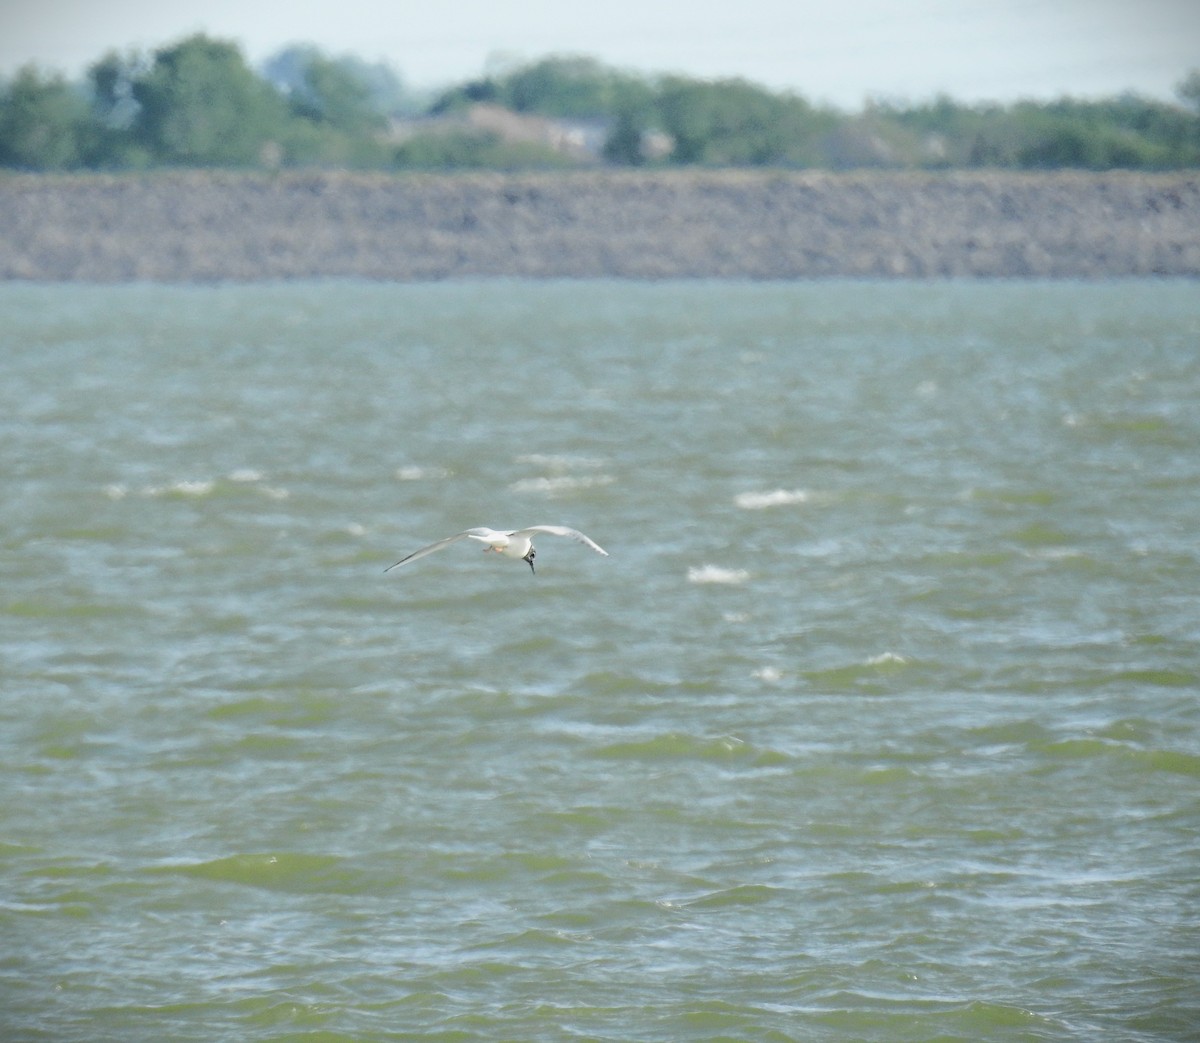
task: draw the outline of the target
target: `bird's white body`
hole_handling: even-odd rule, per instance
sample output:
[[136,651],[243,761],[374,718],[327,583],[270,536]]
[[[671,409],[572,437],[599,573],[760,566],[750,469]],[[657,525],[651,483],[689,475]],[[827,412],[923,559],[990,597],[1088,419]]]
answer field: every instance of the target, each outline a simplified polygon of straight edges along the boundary
[[568,537],[607,557],[607,552],[583,533],[563,526],[542,525],[516,530],[495,530],[484,527],[472,528],[423,547],[392,565],[386,571],[416,560],[461,540],[468,539],[484,544],[484,552],[496,552],[513,559],[526,561],[533,571],[533,559],[535,555],[532,541],[535,534],[545,534]]
[[486,533],[468,532],[467,537],[485,544],[485,551],[494,551],[508,557],[522,560],[532,547],[532,540],[531,535],[518,530],[508,533],[488,529]]

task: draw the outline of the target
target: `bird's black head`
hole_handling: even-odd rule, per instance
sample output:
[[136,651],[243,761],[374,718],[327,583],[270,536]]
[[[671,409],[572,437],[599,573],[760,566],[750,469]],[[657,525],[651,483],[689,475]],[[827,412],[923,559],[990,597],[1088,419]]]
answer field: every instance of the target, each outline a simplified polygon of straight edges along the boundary
[[536,574],[533,563],[536,553],[532,546],[529,551],[522,560],[526,561],[529,565],[532,573]]

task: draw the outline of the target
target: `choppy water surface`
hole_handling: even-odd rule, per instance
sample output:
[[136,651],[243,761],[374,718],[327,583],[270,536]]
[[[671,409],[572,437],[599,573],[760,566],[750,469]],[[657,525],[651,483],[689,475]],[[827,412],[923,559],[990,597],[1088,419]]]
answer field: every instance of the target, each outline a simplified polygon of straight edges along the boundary
[[[1155,1040],[1194,1038],[1200,1018],[1200,298],[1194,284],[314,285],[204,288],[0,286],[0,1018],[8,1040]],[[611,551],[606,560],[566,540],[539,540],[538,572],[461,545],[384,576],[383,568],[426,542],[467,527],[549,523],[578,526]]]

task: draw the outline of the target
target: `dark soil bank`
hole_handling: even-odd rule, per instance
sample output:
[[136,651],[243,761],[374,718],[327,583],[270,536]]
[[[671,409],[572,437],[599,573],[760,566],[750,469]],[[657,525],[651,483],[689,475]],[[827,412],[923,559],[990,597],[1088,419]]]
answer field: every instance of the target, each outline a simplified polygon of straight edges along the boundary
[[115,176],[11,176],[0,178],[0,279],[169,282],[357,277],[395,281],[477,277],[616,278],[1033,277],[1200,276],[1200,174],[831,173],[809,172],[678,171],[420,176],[338,173],[255,174],[176,172]]

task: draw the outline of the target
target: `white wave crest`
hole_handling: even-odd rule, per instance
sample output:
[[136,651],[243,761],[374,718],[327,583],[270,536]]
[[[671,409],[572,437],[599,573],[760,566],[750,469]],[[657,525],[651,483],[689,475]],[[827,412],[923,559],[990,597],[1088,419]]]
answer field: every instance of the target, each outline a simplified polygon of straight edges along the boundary
[[605,461],[601,458],[564,454],[531,453],[518,456],[517,463],[540,467],[553,471],[562,472],[573,468],[590,469],[595,469],[604,465]]
[[176,495],[180,496],[199,497],[207,496],[213,492],[216,484],[213,480],[182,480],[163,486],[152,486],[145,489],[143,494],[149,497],[154,497]]
[[551,477],[543,476],[521,479],[511,485],[512,490],[518,492],[537,492],[549,495],[553,495],[612,484],[614,480],[611,475],[602,474],[600,475],[579,477],[564,475]]
[[807,502],[810,494],[804,490],[791,490],[777,489],[772,491],[762,492],[747,492],[739,494],[734,498],[735,505],[741,509],[755,510],[778,506],[791,505]]
[[723,568],[715,565],[707,564],[700,567],[688,567],[687,576],[689,582],[700,584],[740,584],[749,579],[750,574],[747,570]]

